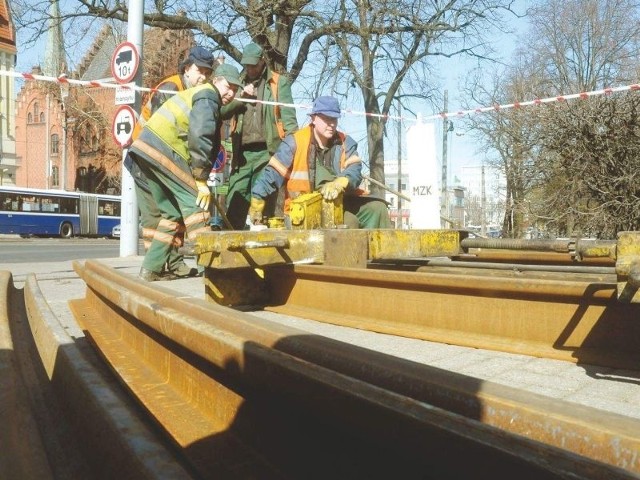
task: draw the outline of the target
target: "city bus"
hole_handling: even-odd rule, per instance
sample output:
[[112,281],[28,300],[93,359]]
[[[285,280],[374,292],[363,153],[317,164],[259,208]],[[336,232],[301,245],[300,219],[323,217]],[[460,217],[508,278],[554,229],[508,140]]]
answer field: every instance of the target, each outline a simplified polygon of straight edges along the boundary
[[74,236],[110,236],[113,228],[120,223],[121,200],[120,196],[53,190],[0,186],[0,234],[17,234],[23,236],[59,236],[63,238],[70,238]]

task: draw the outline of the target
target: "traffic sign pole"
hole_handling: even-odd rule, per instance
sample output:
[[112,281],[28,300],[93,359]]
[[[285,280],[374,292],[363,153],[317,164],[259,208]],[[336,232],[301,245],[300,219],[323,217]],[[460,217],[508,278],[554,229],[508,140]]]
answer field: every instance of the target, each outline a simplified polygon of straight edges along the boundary
[[[124,162],[128,149],[124,147],[123,152],[121,191],[122,191],[121,218],[120,257],[125,257],[137,255],[139,246],[138,229],[139,222],[137,201],[135,193],[135,185],[132,175],[124,166]],[[144,0],[130,0],[129,5],[127,34],[129,43],[134,46],[137,58],[140,65],[136,66],[133,79],[135,85],[142,86],[143,30]],[[141,105],[140,91],[136,90],[133,110],[139,114]],[[121,75],[126,73],[124,69],[114,73]],[[131,79],[127,81],[118,83],[128,83]]]

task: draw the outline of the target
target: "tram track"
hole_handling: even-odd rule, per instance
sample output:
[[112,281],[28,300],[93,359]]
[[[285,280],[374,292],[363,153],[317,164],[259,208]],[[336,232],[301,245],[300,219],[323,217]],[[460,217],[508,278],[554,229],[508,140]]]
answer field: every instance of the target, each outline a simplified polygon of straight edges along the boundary
[[[119,453],[120,478],[466,478],[482,470],[498,478],[639,478],[640,421],[483,381],[315,335],[191,296],[181,296],[156,284],[144,284],[97,261],[75,262],[73,267],[88,287],[84,298],[69,302],[72,312],[106,363],[97,365],[63,359],[79,347],[59,332],[33,278],[28,278],[22,301],[13,286],[6,286],[8,303],[27,305],[23,313],[7,310],[5,326],[16,322],[28,322],[46,372],[43,383],[53,385],[60,402],[83,414],[75,423],[90,432],[97,428],[105,445],[127,445],[121,440],[141,434],[161,457],[154,457],[134,448],[136,441]],[[90,369],[105,382],[107,364],[120,385],[109,384],[109,391],[129,393],[123,401],[137,429],[101,428],[110,409],[87,408],[86,394],[77,394],[79,386],[69,381],[77,364],[81,370]],[[336,289],[356,274],[338,268],[298,266],[266,270],[266,280],[277,274],[284,285],[296,284],[279,292],[291,301],[322,276],[333,284],[319,289]],[[393,272],[386,272],[385,288],[412,290]],[[2,352],[14,352],[12,329],[2,329]],[[144,476],[133,459],[140,455],[147,459]],[[427,294],[432,287],[420,280],[418,290]],[[608,305],[607,294],[593,298]],[[75,430],[80,446],[88,442]],[[105,469],[99,462],[85,468]],[[32,453],[9,445],[24,456]],[[167,465],[181,474],[168,474]],[[463,291],[475,291],[468,284]],[[13,369],[15,379],[22,375]],[[379,280],[368,280],[371,287]]]
[[471,265],[452,261],[435,260],[430,267],[427,262],[411,267],[414,271],[403,271],[388,268],[346,268],[318,265],[297,265],[267,269],[266,289],[269,293],[268,310],[354,328],[469,347],[479,348],[616,368],[638,369],[640,354],[636,346],[640,343],[640,304],[620,303],[616,297],[616,274],[611,267],[550,266],[546,268],[523,264],[501,265],[508,268],[492,268],[488,263]]
[[10,272],[2,271],[0,275],[0,450],[0,478],[33,480],[94,478],[103,479],[184,479],[191,478],[147,422],[143,421],[134,403],[125,395],[86,342],[72,339],[50,309],[40,290],[34,275],[28,275],[23,289],[16,289]]

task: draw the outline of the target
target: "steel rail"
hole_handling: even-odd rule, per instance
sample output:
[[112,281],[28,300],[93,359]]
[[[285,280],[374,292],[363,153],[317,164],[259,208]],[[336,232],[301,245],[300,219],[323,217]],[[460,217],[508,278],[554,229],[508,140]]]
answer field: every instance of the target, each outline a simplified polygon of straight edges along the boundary
[[542,278],[518,277],[493,273],[490,277],[466,269],[458,273],[412,272],[332,267],[319,265],[297,265],[289,267],[276,267],[266,270],[266,290],[270,292],[269,310],[335,324],[384,333],[458,345],[617,368],[635,369],[640,363],[640,352],[637,347],[640,342],[640,305],[617,302],[615,280],[584,279],[582,274]]
[[468,261],[444,259],[426,259],[422,270],[418,267],[418,271],[429,271],[430,267],[449,267],[453,269],[467,268],[468,269],[485,269],[493,271],[509,271],[521,273],[526,272],[558,273],[567,274],[576,273],[611,277],[615,281],[616,272],[615,267],[598,266],[564,265],[534,265],[518,263],[500,263],[490,262]]
[[143,283],[92,260],[73,266],[87,284],[86,298],[70,302],[73,311],[114,371],[171,438],[200,477],[305,478],[432,478],[472,476],[481,468],[499,477],[536,478],[636,478],[639,472],[640,422],[422,365],[294,329],[192,297],[176,297],[174,291]]
[[29,275],[22,291],[14,288],[11,273],[2,271],[0,275],[0,453],[0,479],[82,479],[86,478],[109,479],[187,479],[192,478],[148,425],[139,420],[137,409],[105,372],[89,346],[71,338],[49,307],[40,290],[34,275]]

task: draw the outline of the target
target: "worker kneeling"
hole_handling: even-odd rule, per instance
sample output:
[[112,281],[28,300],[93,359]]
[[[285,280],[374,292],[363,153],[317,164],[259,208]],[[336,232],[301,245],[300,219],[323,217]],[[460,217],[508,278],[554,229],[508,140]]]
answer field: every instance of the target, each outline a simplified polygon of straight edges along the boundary
[[321,96],[314,101],[310,115],[311,123],[285,138],[253,186],[249,214],[252,224],[262,223],[265,198],[284,185],[285,189],[284,214],[289,215],[291,200],[303,194],[318,190],[326,201],[336,200],[340,194],[344,193],[344,222],[348,228],[391,228],[387,205],[383,199],[363,194],[358,188],[362,180],[361,161],[357,151],[357,141],[337,129],[338,122],[341,112],[337,99],[329,96]]

